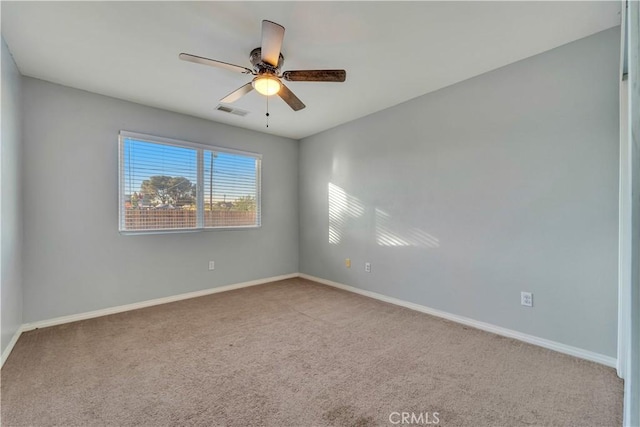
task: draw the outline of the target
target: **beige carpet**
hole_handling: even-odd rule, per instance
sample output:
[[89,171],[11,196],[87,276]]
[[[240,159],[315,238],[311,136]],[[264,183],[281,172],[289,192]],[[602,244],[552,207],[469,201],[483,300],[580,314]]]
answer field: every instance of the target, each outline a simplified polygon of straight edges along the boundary
[[414,413],[414,425],[433,425],[436,416],[442,426],[516,426],[520,425],[621,426],[623,384],[613,369],[308,281],[294,279],[23,333],[1,372],[2,425],[56,425],[65,426],[112,425],[339,426],[402,425],[402,412]]

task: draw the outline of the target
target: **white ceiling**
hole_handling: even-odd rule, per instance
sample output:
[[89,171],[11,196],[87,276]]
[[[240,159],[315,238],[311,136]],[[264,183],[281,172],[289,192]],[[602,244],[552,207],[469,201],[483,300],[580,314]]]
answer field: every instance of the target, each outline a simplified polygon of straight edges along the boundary
[[[256,130],[299,139],[452,84],[620,24],[620,2],[335,2],[1,2],[2,33],[20,70],[24,75],[139,103]],[[260,45],[261,19],[276,21],[286,28],[282,52],[285,58],[284,69],[345,68],[348,80],[344,83],[288,82],[288,86],[308,107],[296,113],[277,97],[270,98],[270,128],[265,127],[266,99],[254,91],[232,105],[250,112],[245,118],[217,111],[218,100],[250,80],[250,76],[178,60],[178,53],[184,52],[250,67],[249,52]]]

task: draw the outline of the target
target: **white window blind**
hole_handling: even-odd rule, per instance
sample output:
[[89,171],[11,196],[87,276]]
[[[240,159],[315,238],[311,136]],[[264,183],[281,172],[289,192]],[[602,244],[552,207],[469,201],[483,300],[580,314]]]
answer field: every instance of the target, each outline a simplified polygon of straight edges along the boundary
[[120,232],[164,232],[227,228],[260,227],[260,196],[261,156],[257,154],[121,131],[119,140],[120,160],[119,172],[120,180]]

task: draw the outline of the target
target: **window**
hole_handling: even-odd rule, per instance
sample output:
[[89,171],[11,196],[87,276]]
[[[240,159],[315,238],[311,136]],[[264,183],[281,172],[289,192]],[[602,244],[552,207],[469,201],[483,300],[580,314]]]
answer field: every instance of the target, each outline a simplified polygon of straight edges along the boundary
[[120,215],[119,228],[121,232],[163,232],[231,228],[251,228],[260,226],[260,195],[261,155],[233,150],[121,131],[119,138],[119,207]]

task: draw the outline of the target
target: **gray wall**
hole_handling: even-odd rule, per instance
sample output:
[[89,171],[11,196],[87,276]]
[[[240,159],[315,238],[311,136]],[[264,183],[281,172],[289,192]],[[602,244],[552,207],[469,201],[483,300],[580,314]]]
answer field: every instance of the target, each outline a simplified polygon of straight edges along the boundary
[[625,426],[640,426],[640,4],[636,2],[629,2],[627,22],[628,26],[629,44],[628,52],[629,70],[630,107],[631,165],[632,213],[631,288],[629,310],[630,314],[627,325],[630,339],[627,346],[625,377],[625,395],[624,410]]
[[23,296],[22,289],[22,197],[21,172],[22,130],[21,107],[21,77],[12,58],[4,39],[1,39],[1,88],[2,92],[1,103],[1,196],[1,261],[0,295],[1,305],[1,352],[4,352],[12,337],[22,323]]
[[[24,321],[29,322],[257,279],[298,272],[297,163],[299,144],[295,141],[147,107],[25,77],[23,81],[25,127],[24,132],[24,227],[25,231],[24,256],[28,263],[24,271]],[[263,224],[261,229],[191,233],[125,236],[118,233],[118,133],[120,129],[262,153]],[[216,260],[216,270],[208,271],[208,260]]]
[[[302,140],[300,148],[300,272],[387,295],[607,355],[616,357],[618,189],[618,98],[619,28],[614,28]],[[534,308],[520,306],[520,291],[534,292]],[[372,262],[371,274],[364,271],[364,261]],[[350,257],[353,266],[348,270],[343,261]]]

